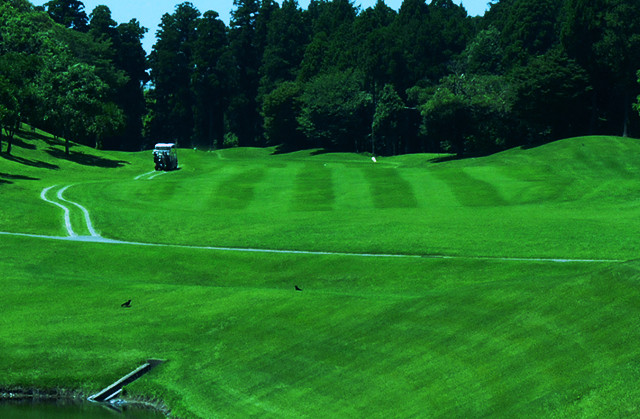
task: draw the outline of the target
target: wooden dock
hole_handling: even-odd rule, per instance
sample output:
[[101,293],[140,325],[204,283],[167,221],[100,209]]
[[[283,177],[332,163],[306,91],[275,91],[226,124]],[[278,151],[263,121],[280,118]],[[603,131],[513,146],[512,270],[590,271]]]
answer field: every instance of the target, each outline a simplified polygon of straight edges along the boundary
[[122,392],[122,388],[126,385],[129,384],[143,376],[156,366],[166,361],[163,360],[150,359],[145,363],[104,389],[88,398],[89,401],[102,402],[107,402],[115,398]]

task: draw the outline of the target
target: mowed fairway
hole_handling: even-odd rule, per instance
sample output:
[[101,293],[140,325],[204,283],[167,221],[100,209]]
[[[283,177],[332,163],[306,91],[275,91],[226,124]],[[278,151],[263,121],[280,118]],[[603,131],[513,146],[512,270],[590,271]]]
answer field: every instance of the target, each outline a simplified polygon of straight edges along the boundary
[[[607,137],[575,138],[528,150],[515,149],[489,157],[436,163],[432,154],[381,158],[376,165],[366,156],[304,152],[278,155],[271,149],[236,149],[211,152],[179,150],[181,170],[153,177],[150,153],[108,153],[75,146],[72,160],[54,158],[61,147],[46,135],[15,146],[15,159],[0,158],[0,232],[66,236],[62,209],[40,199],[44,187],[72,185],[63,196],[88,208],[95,228],[102,237],[139,244],[92,243],[0,234],[0,305],[0,387],[77,389],[90,395],[151,357],[169,361],[127,388],[128,394],[160,398],[180,417],[320,417],[637,416],[640,397],[640,297],[637,234],[640,221],[640,145],[636,140]],[[329,254],[243,252],[246,248],[325,252]],[[72,207],[71,224],[82,231],[83,213]],[[132,298],[130,310],[119,305]],[[564,264],[542,259],[565,259]]]

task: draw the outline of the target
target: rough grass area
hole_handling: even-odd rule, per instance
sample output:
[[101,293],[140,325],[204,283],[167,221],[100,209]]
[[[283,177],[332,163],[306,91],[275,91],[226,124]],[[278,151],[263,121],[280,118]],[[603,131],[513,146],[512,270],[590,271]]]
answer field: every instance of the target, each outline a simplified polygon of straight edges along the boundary
[[[635,384],[640,377],[640,264],[483,260],[475,256],[635,259],[640,165],[634,158],[640,150],[635,140],[606,137],[571,139],[528,150],[513,150],[485,158],[435,163],[428,154],[381,159],[377,165],[364,156],[300,153],[273,155],[270,150],[243,149],[206,152],[180,149],[181,170],[150,179],[134,177],[152,170],[150,153],[109,153],[74,147],[76,160],[54,158],[57,143],[44,135],[15,148],[15,158],[0,158],[0,231],[64,236],[61,210],[40,200],[41,189],[52,185],[75,184],[64,195],[86,206],[102,236],[139,242],[427,255],[438,253],[471,257],[458,259],[406,258],[243,253],[172,246],[159,247],[78,242],[0,235],[0,305],[4,307],[0,322],[0,387],[68,388],[91,394],[151,357],[169,361],[127,388],[129,394],[162,399],[179,417],[320,417],[637,416],[640,395]],[[119,305],[132,298],[130,310]]]

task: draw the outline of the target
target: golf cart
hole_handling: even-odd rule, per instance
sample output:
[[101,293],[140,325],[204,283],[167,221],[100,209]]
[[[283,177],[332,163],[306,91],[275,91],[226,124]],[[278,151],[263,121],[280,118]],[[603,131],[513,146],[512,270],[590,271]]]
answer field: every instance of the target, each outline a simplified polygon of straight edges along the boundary
[[177,151],[176,145],[173,143],[159,143],[155,145],[153,152],[155,166],[155,170],[159,170],[166,171],[175,170],[178,168]]

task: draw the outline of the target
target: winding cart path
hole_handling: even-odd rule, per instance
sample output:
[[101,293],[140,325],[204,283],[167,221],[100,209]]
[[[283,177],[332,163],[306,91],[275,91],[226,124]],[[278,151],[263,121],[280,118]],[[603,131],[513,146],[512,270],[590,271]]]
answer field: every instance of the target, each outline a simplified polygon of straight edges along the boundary
[[[141,246],[149,246],[198,249],[235,252],[316,255],[326,255],[381,258],[415,258],[476,260],[499,261],[569,263],[616,263],[625,262],[625,260],[611,259],[582,259],[560,258],[530,258],[508,257],[476,256],[442,255],[421,255],[336,252],[271,249],[241,248],[225,247],[150,243],[116,240],[106,238],[101,236],[95,229],[92,222],[89,210],[80,204],[64,197],[64,193],[73,185],[67,185],[59,188],[54,196],[48,192],[56,190],[59,185],[53,185],[42,190],[40,195],[41,199],[62,209],[63,213],[63,222],[68,236],[56,236],[6,232],[0,232],[0,235],[20,236],[54,240],[76,241]],[[76,217],[72,215],[74,210],[73,206],[81,211],[83,217]],[[80,219],[85,221],[74,230],[72,219],[76,221]],[[90,233],[87,235],[80,235],[76,232],[81,230]],[[149,175],[148,173],[135,178],[139,179]]]

